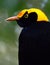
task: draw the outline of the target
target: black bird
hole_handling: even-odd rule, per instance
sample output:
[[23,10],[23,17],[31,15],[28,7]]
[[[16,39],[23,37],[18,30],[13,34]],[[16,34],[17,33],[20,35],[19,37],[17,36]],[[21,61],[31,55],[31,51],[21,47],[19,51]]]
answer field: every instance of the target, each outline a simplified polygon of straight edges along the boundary
[[45,64],[43,65],[48,64],[46,65],[50,64],[50,23],[48,18],[45,14],[44,12],[39,9],[33,8],[29,9],[25,9],[20,12],[17,16],[14,16],[7,19],[9,21],[11,21],[16,20],[18,24],[22,27],[23,27],[23,31],[22,29],[20,36],[19,37],[19,51],[18,55],[19,61],[19,65],[30,65],[41,64],[39,65],[43,64],[41,65]]

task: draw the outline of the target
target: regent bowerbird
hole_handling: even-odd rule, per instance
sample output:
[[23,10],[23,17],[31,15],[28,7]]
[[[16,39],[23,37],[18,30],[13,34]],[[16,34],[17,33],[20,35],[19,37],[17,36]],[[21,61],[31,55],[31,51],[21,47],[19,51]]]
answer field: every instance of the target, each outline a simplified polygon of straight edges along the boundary
[[49,62],[50,56],[50,23],[48,18],[44,12],[39,9],[35,8],[31,8],[29,9],[25,9],[20,12],[19,13],[17,16],[15,16],[5,19],[8,21],[17,21],[17,22],[21,28],[22,26],[23,28],[20,34],[19,39],[19,51],[18,55],[19,61],[19,65],[28,65],[41,64],[39,65],[43,64],[41,65],[45,64],[44,65],[49,63],[50,61]]

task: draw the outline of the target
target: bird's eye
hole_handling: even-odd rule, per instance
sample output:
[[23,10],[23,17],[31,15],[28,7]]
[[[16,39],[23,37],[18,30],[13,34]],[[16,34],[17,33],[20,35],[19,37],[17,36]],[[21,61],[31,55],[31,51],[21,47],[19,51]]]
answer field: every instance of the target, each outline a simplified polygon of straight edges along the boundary
[[26,14],[25,13],[24,18],[28,18],[28,14]]

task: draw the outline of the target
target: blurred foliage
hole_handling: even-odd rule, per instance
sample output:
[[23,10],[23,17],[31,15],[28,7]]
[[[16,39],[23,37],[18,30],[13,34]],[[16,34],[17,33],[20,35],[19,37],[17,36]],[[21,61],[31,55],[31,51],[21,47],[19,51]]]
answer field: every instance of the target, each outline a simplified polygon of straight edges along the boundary
[[[23,9],[28,8],[33,8],[33,7],[35,8],[39,8],[43,10],[45,12],[49,19],[50,19],[50,0],[0,0],[0,65],[18,65],[16,61],[17,61],[18,53],[17,49],[18,51],[18,38],[21,30],[15,21],[13,22],[8,22],[4,20],[10,16],[17,15],[17,13]],[[13,60],[12,61],[12,59],[13,59]]]

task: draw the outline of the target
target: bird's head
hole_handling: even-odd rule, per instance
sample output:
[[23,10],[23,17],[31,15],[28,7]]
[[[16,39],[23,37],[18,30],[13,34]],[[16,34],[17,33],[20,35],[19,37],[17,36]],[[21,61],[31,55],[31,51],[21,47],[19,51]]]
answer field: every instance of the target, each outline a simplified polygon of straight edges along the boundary
[[44,12],[39,9],[33,8],[29,9],[25,9],[20,12],[19,13],[17,16],[10,17],[5,20],[9,21],[13,21],[16,20],[20,26],[25,27],[30,25],[36,22],[45,22],[43,21],[48,22],[49,20],[47,16],[46,16]]

